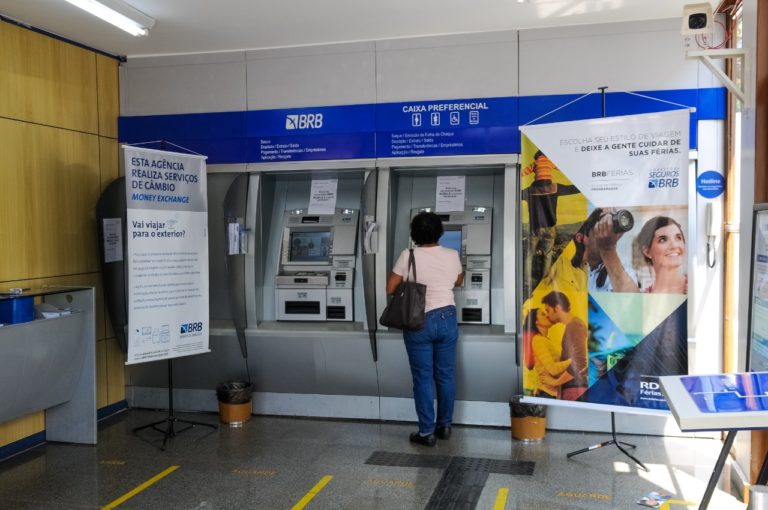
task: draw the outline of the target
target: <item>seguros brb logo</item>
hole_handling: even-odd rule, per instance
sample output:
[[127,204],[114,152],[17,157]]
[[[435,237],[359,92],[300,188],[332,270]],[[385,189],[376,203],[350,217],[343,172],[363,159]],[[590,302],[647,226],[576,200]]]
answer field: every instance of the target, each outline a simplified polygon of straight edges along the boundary
[[648,184],[648,188],[654,189],[659,188],[675,188],[679,186],[679,178],[664,178],[658,179],[650,178]]
[[203,322],[195,322],[193,323],[186,323],[180,325],[180,335],[198,334],[202,333],[203,327]]
[[316,129],[322,128],[323,124],[323,113],[309,113],[307,114],[290,114],[286,115],[285,128],[287,130],[293,130]]

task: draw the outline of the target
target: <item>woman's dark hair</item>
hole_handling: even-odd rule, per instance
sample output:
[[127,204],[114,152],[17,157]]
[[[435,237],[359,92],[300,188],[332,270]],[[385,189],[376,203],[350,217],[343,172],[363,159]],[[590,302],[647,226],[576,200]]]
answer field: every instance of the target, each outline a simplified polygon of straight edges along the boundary
[[411,223],[410,234],[412,239],[417,246],[437,243],[444,231],[442,223],[439,216],[431,212],[421,212],[414,217]]
[[657,216],[647,220],[636,238],[637,246],[646,263],[652,266],[652,260],[643,253],[643,249],[649,249],[653,242],[656,230],[671,225],[675,225],[679,229],[685,243],[685,237],[681,225],[675,220],[666,216]]
[[527,332],[537,333],[541,334],[541,332],[536,324],[539,308],[533,308],[527,312],[523,325],[523,331],[529,331]]

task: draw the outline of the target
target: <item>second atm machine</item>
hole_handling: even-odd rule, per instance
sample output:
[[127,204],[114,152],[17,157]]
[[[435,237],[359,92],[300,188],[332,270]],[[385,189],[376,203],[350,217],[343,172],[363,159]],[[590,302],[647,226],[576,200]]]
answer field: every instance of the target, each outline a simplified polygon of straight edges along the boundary
[[[440,245],[458,251],[465,274],[463,287],[453,290],[460,323],[475,324],[490,324],[490,288],[492,207],[471,206],[462,211],[436,213],[443,223],[444,232],[439,241]],[[411,210],[411,220],[417,214],[424,211],[433,212],[433,208],[416,208]]]
[[276,317],[278,321],[352,321],[354,317],[353,310],[353,280],[355,265],[358,213],[358,209],[335,209],[335,214],[310,214],[304,209],[286,211],[284,216],[278,273],[275,278]]

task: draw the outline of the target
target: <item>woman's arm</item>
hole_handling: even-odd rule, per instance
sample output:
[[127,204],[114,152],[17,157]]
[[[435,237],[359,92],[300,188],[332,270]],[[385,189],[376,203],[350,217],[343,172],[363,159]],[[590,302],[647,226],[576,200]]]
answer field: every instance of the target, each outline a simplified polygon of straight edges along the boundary
[[394,272],[390,272],[387,279],[386,288],[386,294],[390,295],[394,294],[397,288],[403,280],[402,276],[395,273]]
[[461,287],[463,284],[465,276],[465,272],[463,271],[462,271],[457,278],[455,282],[454,287]]
[[532,346],[535,358],[548,373],[553,376],[558,376],[567,369],[571,362],[571,359],[561,360],[556,360],[546,344],[546,339],[540,335],[536,335],[532,342]]

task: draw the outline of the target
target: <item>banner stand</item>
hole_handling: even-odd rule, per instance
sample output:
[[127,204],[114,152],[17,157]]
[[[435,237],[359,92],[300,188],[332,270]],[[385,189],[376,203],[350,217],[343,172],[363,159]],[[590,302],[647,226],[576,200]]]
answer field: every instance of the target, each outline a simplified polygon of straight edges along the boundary
[[[534,174],[534,181],[528,190],[533,189],[535,184],[540,184],[536,189],[536,193],[528,196],[529,204],[529,219],[532,229],[536,227],[536,222],[538,222],[539,230],[547,231],[542,234],[542,239],[545,241],[550,238],[545,234],[553,232],[555,223],[551,224],[544,220],[543,221],[541,216],[531,216],[534,214],[531,208],[531,195],[533,197],[555,195],[556,197],[569,195],[573,194],[572,191],[562,191],[557,184],[552,185],[552,170],[555,166],[550,167],[546,166],[546,162],[557,161],[554,159],[550,160],[548,156],[543,153],[548,153],[548,149],[542,146],[541,140],[547,140],[547,138],[539,138],[533,141],[535,146],[534,149],[538,149],[533,159],[533,163],[528,167],[522,170],[523,175],[527,175]],[[626,450],[628,449],[635,449],[636,445],[619,440],[616,435],[616,419],[615,412],[611,409],[611,439],[577,450],[570,452],[565,456],[568,458],[607,446],[614,445],[625,455],[631,459],[647,473],[648,468],[634,456]],[[647,99],[687,109],[689,112],[693,109],[689,106],[645,95],[631,92],[626,92],[626,93]],[[594,93],[589,91],[588,93],[572,101],[538,117],[523,125],[525,126],[534,123],[549,115],[578,101]],[[604,86],[596,88],[600,92],[601,104],[601,118],[606,118],[606,89],[609,88]],[[562,294],[565,299],[565,308],[559,304],[546,303],[554,310],[556,306],[568,313],[568,320],[570,323],[570,305],[567,298],[563,293],[555,292],[556,288],[549,294]],[[535,323],[532,329],[534,335],[540,335],[536,338],[546,337],[547,333],[540,330],[538,324],[538,315]],[[561,151],[558,146],[558,150],[554,150],[553,153],[548,155],[552,157],[557,157],[558,161],[567,157],[569,153]],[[589,150],[614,150],[606,144],[600,146],[598,142],[594,142],[592,146],[589,147]],[[625,179],[618,179],[616,182],[608,180],[603,184],[605,189],[612,189],[607,185],[616,185],[618,188],[617,182],[627,180]],[[599,177],[607,177],[609,173],[607,170],[601,170],[596,172],[592,171],[592,177],[595,178],[595,174],[597,173]],[[548,268],[545,260],[544,269],[542,269],[542,274],[553,274],[554,268]],[[633,156],[649,155],[647,151],[639,150],[629,154]],[[581,286],[577,289],[572,289],[573,291],[571,298],[580,296]],[[531,133],[523,130],[524,140],[528,137],[531,140]],[[579,189],[584,189],[582,184],[575,182],[566,182],[566,184],[576,184]],[[537,157],[542,157],[542,165],[540,169],[537,166]],[[630,143],[625,146],[632,148],[638,146],[636,143]],[[600,196],[600,191],[604,188],[592,185],[597,188],[597,196]],[[533,399],[526,398],[523,400],[536,400],[546,405],[546,403],[534,397]],[[588,145],[593,142],[591,138],[587,137],[584,139],[589,139],[585,142]],[[560,144],[562,147],[563,143],[563,138],[568,138],[564,135],[561,135]],[[551,209],[555,211],[553,215],[549,215],[556,217],[556,204]],[[580,355],[578,350],[574,350],[571,354],[575,355]],[[584,293],[586,296],[586,287],[587,283],[585,280],[584,285]],[[521,145],[521,153],[524,152],[524,142]],[[618,147],[622,144],[613,144],[617,147],[612,147],[615,149],[624,147]],[[649,182],[649,188],[655,188],[656,186]],[[555,320],[556,323],[564,319],[560,317]],[[603,287],[603,283],[595,284],[595,287],[599,286]],[[556,231],[555,234],[550,236],[552,239],[556,239]],[[659,151],[659,153],[667,154],[667,151]],[[540,348],[544,345],[541,341],[539,344]],[[579,263],[584,264],[584,260],[580,260]],[[530,292],[534,293],[534,288],[532,287]],[[571,378],[572,380],[577,377],[574,375]],[[544,200],[538,200],[543,204]],[[558,374],[553,374],[550,375],[553,377]],[[595,266],[597,264],[593,264],[589,267]],[[677,186],[677,181],[675,181],[675,186]],[[578,232],[574,236],[575,240]],[[586,237],[586,231],[583,235]],[[620,292],[624,291],[626,289],[622,289]],[[558,386],[565,383],[559,383]],[[551,387],[549,393],[551,396]],[[536,390],[535,384],[533,389]],[[630,133],[630,135],[634,135],[634,133]],[[657,142],[649,142],[654,144]],[[642,147],[642,143],[638,145]],[[533,266],[531,264],[531,272]],[[567,277],[565,281],[569,281]],[[589,285],[593,285],[591,281]],[[609,291],[613,291],[612,287]],[[638,292],[636,288],[634,292]],[[545,313],[549,316],[549,312]],[[674,151],[676,153],[679,151],[675,150]],[[669,153],[674,152],[669,150]],[[533,395],[536,395],[535,390]],[[533,369],[533,367],[529,367],[528,368]],[[546,385],[544,391],[546,392]],[[618,232],[615,229],[614,232]],[[576,292],[578,289],[579,293]],[[632,172],[629,173],[633,175]]]
[[[160,450],[165,451],[166,444],[169,438],[172,438],[185,431],[198,426],[208,427],[214,430],[218,428],[216,424],[211,424],[190,420],[181,419],[174,416],[172,373],[172,365],[173,359],[167,359],[168,382],[168,415],[165,419],[150,423],[133,429],[134,434],[144,429],[151,428],[159,432],[163,433],[164,437]],[[179,430],[174,429],[177,423],[187,424],[187,426]],[[159,428],[158,425],[166,423],[165,429]]]
[[646,472],[650,471],[643,463],[631,454],[624,448],[620,445],[625,445],[635,450],[636,445],[617,440],[615,421],[615,414],[612,410],[610,414],[611,418],[611,440],[603,442],[568,453],[566,458],[570,458],[576,455],[598,449],[613,444],[625,455],[631,459]]
[[[611,411],[610,415],[611,419],[611,439],[582,449],[570,452],[565,456],[568,458],[607,446],[615,445],[623,454],[631,459],[646,472],[650,470],[639,460],[620,445],[625,445],[632,449],[636,449],[636,445],[617,440],[615,421],[615,412]],[[601,95],[601,117],[606,118],[606,92],[607,86],[598,87]]]
[[[209,353],[207,195],[205,173],[205,156],[165,140],[123,145],[126,180],[126,220],[127,261],[126,290],[128,305],[128,364],[167,359],[168,414],[165,418],[133,429],[134,434],[147,428],[164,434],[160,450],[165,451],[169,439],[197,426],[218,430],[218,425],[178,418],[174,415],[172,358]],[[160,144],[160,150],[137,147],[149,144]],[[181,149],[186,153],[166,151],[166,145]]]

